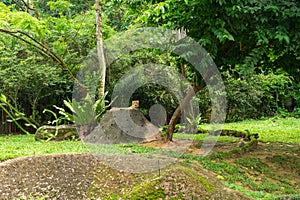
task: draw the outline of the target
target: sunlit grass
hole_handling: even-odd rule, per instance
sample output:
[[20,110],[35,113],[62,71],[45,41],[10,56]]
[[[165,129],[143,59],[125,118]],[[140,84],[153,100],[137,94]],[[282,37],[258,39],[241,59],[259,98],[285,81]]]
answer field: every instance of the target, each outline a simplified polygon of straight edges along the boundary
[[[247,131],[247,130],[251,133],[259,133],[259,140],[263,142],[270,142],[293,143],[295,144],[300,143],[300,118],[295,118],[289,117],[291,118],[272,118],[261,120],[246,120],[241,122],[229,123],[224,124],[223,129],[227,129],[241,131]],[[201,128],[208,129],[210,128],[210,124],[200,125]]]
[[[92,144],[84,143],[80,141],[61,141],[57,142],[51,141],[37,141],[34,139],[34,135],[0,135],[0,161],[26,156],[41,155],[53,154],[74,153],[81,153],[104,154],[112,154],[125,155],[132,154],[147,155],[153,153],[161,153],[170,155],[174,152],[164,151],[158,149],[137,144]],[[174,156],[178,156],[176,153]]]
[[[53,142],[35,141],[34,135],[2,135],[0,138],[0,160],[4,160],[24,156],[63,153],[82,153],[94,151],[94,149],[89,145],[87,149],[87,145],[79,141],[69,141]],[[266,142],[300,143],[300,118],[271,118],[264,120],[248,120],[240,122],[230,123],[224,124],[224,129],[243,131],[247,130],[252,133],[259,133],[259,141]],[[153,152],[154,150],[152,149],[135,145],[128,146],[124,145],[97,145],[97,148],[96,152],[111,154],[125,154],[132,152],[142,153]],[[189,139],[198,141],[202,141],[207,138],[207,134],[174,134],[174,139]],[[237,142],[238,138],[223,136],[218,137],[218,142]],[[199,125],[202,129],[210,129],[210,124]]]
[[[155,154],[161,154],[184,159],[190,162],[199,161],[203,167],[214,172],[225,179],[221,181],[228,187],[240,191],[247,195],[256,199],[273,199],[281,196],[284,194],[289,195],[294,195],[298,193],[299,189],[293,188],[284,182],[281,177],[273,177],[272,169],[262,163],[259,159],[238,157],[233,161],[229,162],[219,157],[200,157],[196,155],[179,153],[174,151],[167,150],[163,150],[136,144],[116,144],[118,145],[85,144],[79,141],[65,141],[55,142],[35,141],[34,135],[2,135],[0,138],[0,161],[26,156],[52,154],[71,153],[83,153],[116,154],[120,155],[137,154],[144,156]],[[259,134],[259,140],[263,142],[274,142],[300,144],[300,119],[294,118],[270,118],[262,120],[248,120],[240,122],[224,124],[223,129],[242,131]],[[199,141],[203,141],[207,139],[207,134],[174,134],[174,139],[186,139]],[[227,136],[220,136],[217,141],[231,143],[239,141],[240,138]],[[256,179],[249,178],[249,174],[253,174],[263,180],[263,184],[257,182]],[[284,160],[286,157],[272,157],[272,162],[276,164],[276,159]],[[211,129],[209,124],[199,125],[201,129]],[[290,162],[291,168],[298,168],[297,158],[294,164]],[[276,194],[279,189],[282,194]],[[281,182],[276,181],[280,178]],[[285,159],[291,159],[289,156]]]
[[[174,135],[174,139],[181,139],[190,140],[199,141],[203,141],[208,139],[208,134],[189,134],[179,133],[175,133]],[[218,142],[226,142],[231,143],[239,141],[239,140],[240,139],[226,136],[219,136],[217,139]]]
[[0,135],[0,160],[5,160],[24,156],[39,155],[47,154],[70,153],[81,153],[88,152],[88,150],[82,142],[76,141],[71,141],[51,142],[39,141],[35,141],[34,135]]

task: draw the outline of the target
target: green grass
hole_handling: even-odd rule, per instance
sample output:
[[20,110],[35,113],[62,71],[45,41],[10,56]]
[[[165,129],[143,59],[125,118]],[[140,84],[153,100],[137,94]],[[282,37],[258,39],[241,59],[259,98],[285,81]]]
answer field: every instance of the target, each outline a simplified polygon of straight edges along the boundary
[[37,141],[34,139],[34,135],[0,135],[0,161],[2,161],[14,158],[26,156],[41,155],[52,154],[75,153],[84,153],[107,154],[114,154],[125,155],[135,153],[143,156],[147,156],[152,153],[161,153],[177,157],[182,155],[172,151],[165,151],[145,146],[141,146],[137,144],[116,144],[118,145],[111,144],[86,144],[82,142],[78,141],[62,141],[58,142],[50,141]]
[[[188,162],[200,162],[203,167],[223,176],[225,180],[221,180],[227,187],[238,190],[247,195],[256,199],[274,199],[285,195],[289,196],[298,194],[299,190],[291,187],[288,182],[288,177],[283,177],[275,175],[272,166],[286,167],[286,163],[288,163],[288,170],[294,170],[300,167],[297,157],[293,157],[296,152],[291,152],[287,155],[270,155],[266,163],[259,159],[237,154],[237,157],[230,162],[221,156],[209,157],[200,157],[196,155],[184,154],[172,151],[165,151],[136,144],[102,145],[87,145],[81,142],[73,141],[49,142],[35,141],[34,135],[2,135],[0,138],[0,161],[18,157],[36,155],[48,154],[98,152],[104,154],[138,154],[144,156],[158,153],[180,158],[184,159]],[[270,118],[263,120],[249,120],[233,123],[228,123],[224,125],[224,129],[243,131],[247,131],[259,134],[259,141],[263,142],[278,143],[300,144],[300,119],[294,118]],[[174,139],[190,139],[198,141],[202,141],[206,139],[207,134],[174,134]],[[217,142],[233,143],[239,141],[239,138],[224,136],[219,136]],[[203,129],[209,129],[210,125],[206,124],[199,127]],[[260,182],[255,179],[260,178]],[[269,166],[270,162],[273,165]]]
[[[84,143],[75,141],[47,142],[42,141],[36,142],[33,135],[2,135],[0,138],[0,160],[4,160],[24,156],[48,154],[69,153],[100,152],[110,154],[123,154],[134,153],[143,154],[152,153],[158,151],[149,147],[142,147],[136,144],[118,145],[97,145],[97,150],[90,146],[87,147]],[[248,130],[252,133],[259,133],[259,141],[266,142],[300,143],[300,119],[294,118],[272,118],[264,120],[248,120],[240,122],[224,124],[224,129],[231,129],[240,131],[244,131]],[[174,134],[174,139],[190,139],[198,141],[202,141],[206,139],[207,134],[198,134],[194,135],[188,134]],[[237,142],[238,138],[223,136],[218,137],[218,142],[225,142],[230,143]],[[210,124],[200,125],[201,128],[208,129],[210,128]]]
[[[244,131],[248,130],[251,133],[259,133],[259,141],[266,142],[273,142],[297,144],[300,143],[300,118],[295,118],[291,117],[287,118],[279,118],[273,117],[275,118],[271,118],[262,120],[246,120],[241,122],[229,123],[224,124],[223,129],[227,129],[240,131]],[[206,129],[210,128],[210,124],[200,125],[201,128]]]
[[[294,118],[272,118],[261,120],[248,120],[240,122],[224,124],[223,129],[241,131],[259,134],[259,141],[266,143],[276,143],[280,146],[278,143],[294,144],[294,149],[288,152],[287,155],[274,155],[270,152],[269,157],[265,160],[251,156],[242,156],[248,153],[242,151],[236,154],[234,159],[230,160],[223,159],[222,153],[217,153],[217,156],[200,157],[195,155],[184,154],[180,157],[190,162],[197,160],[200,162],[203,167],[220,175],[224,178],[223,182],[225,186],[240,191],[246,195],[255,199],[278,199],[284,196],[299,198],[299,188],[295,188],[289,184],[292,178],[297,178],[292,175],[282,176],[277,172],[278,168],[297,171],[300,167],[299,162],[299,158],[297,152],[297,147],[300,143],[300,119]],[[188,134],[175,134],[173,137],[183,139],[191,139],[203,141],[208,134],[198,134],[194,135]],[[232,137],[220,136],[217,141],[230,143],[240,139]],[[212,126],[208,124],[198,126],[200,129],[209,130]]]
[[[207,135],[209,134],[190,134],[178,133],[180,134],[175,133],[174,135],[174,139],[182,139],[198,141],[203,141],[207,139]],[[223,136],[219,136],[217,139],[218,142],[224,142],[231,143],[239,141],[239,140],[240,139],[231,137]]]
[[0,159],[1,161],[9,159],[14,158],[25,156],[38,155],[48,154],[71,153],[81,153],[88,152],[88,150],[82,142],[72,141],[51,142],[39,141],[35,141],[34,135],[0,135]]
[[225,160],[221,159],[212,159],[208,157],[200,157],[195,155],[185,154],[180,157],[191,162],[191,161],[195,160],[199,161],[204,168],[224,177],[221,181],[225,186],[235,190],[237,190],[252,198],[257,199],[276,199],[280,198],[284,196],[295,197],[300,198],[299,193],[299,188],[295,188],[289,184],[290,178],[294,178],[290,176],[289,178],[276,175],[274,173],[273,168],[259,159],[254,157],[247,157],[235,158],[233,162],[229,162]]

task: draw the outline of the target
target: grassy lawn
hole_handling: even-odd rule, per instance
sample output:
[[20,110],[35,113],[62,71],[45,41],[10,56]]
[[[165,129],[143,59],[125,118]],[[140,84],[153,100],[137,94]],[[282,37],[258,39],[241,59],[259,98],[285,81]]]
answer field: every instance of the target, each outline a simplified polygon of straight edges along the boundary
[[[73,141],[49,142],[35,141],[34,135],[0,135],[0,160],[4,160],[24,156],[61,153],[80,153],[89,152],[84,143]],[[228,123],[224,125],[224,129],[229,129],[241,131],[248,131],[259,134],[259,141],[264,142],[274,142],[294,144],[300,144],[300,118],[271,118],[264,120],[250,120],[233,123]],[[126,153],[128,145],[112,145],[108,146],[100,147],[99,151],[102,151],[106,153]],[[207,135],[203,134],[192,135],[188,134],[174,134],[174,138],[183,139],[204,140]],[[137,145],[130,145],[130,148],[139,153],[147,153],[147,151],[154,151],[150,148],[144,147],[140,147]],[[236,142],[240,139],[226,136],[220,136],[217,141],[231,143]],[[209,125],[200,125],[200,128],[209,129]]]
[[270,119],[260,120],[248,120],[240,122],[234,123],[229,123],[224,125],[225,130],[226,129],[230,129],[243,131],[247,130],[251,132],[252,133],[258,133],[260,138],[259,139],[260,141],[265,142],[270,142],[293,143],[300,143],[300,119],[298,118],[268,118]]
[[[294,118],[270,118],[262,120],[250,120],[234,123],[228,123],[224,125],[224,129],[243,131],[248,131],[251,133],[258,133],[261,144],[252,149],[237,151],[227,156],[223,155],[224,145],[236,147],[239,138],[224,136],[218,137],[218,145],[214,149],[215,153],[213,156],[201,157],[190,154],[181,154],[171,151],[162,151],[151,147],[141,146],[137,144],[109,145],[98,145],[96,151],[109,154],[129,154],[133,152],[139,154],[155,153],[157,152],[166,154],[170,156],[179,157],[189,163],[200,163],[203,167],[216,173],[221,182],[226,186],[233,189],[238,190],[250,197],[257,199],[274,199],[288,196],[291,197],[299,198],[300,188],[300,119]],[[73,141],[51,142],[45,142],[35,141],[34,135],[2,135],[0,138],[0,161],[18,157],[34,155],[68,153],[82,153],[89,152],[93,146],[87,147],[84,143]],[[191,139],[202,142],[208,134],[199,134],[195,135],[187,134],[175,134],[173,138],[182,139]],[[210,125],[199,125],[203,129],[209,129]]]
[[[300,118],[290,118],[272,118],[261,120],[246,120],[241,122],[229,123],[224,124],[223,129],[242,131],[248,131],[251,133],[259,133],[259,141],[264,142],[277,142],[281,143],[300,144]],[[202,140],[206,137],[205,133],[204,135],[197,135],[193,138],[196,140]],[[201,128],[210,130],[211,126],[208,124],[198,126]],[[219,140],[221,142],[225,140],[231,140],[226,137],[220,137]],[[191,136],[184,136],[184,133],[181,137],[177,135],[178,138],[191,138]]]
[[21,157],[26,156],[41,155],[52,154],[75,153],[88,153],[88,152],[104,154],[121,154],[125,155],[134,152],[140,154],[146,154],[150,152],[156,152],[160,151],[154,148],[141,146],[137,144],[100,145],[88,145],[80,141],[64,141],[56,142],[36,141],[33,135],[0,135],[0,161],[4,161],[9,159]]
[[0,135],[0,161],[24,156],[39,155],[47,154],[68,153],[79,153],[88,152],[88,150],[82,142],[68,141],[57,142],[53,142],[35,141],[34,135]]

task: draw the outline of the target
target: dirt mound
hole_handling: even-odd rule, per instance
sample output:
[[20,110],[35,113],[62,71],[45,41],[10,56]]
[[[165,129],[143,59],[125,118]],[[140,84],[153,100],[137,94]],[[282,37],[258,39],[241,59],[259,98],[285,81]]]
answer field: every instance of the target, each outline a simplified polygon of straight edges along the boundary
[[[149,173],[138,174],[122,172],[108,167],[99,160],[89,154],[69,154],[67,155],[55,155],[28,157],[20,158],[1,163],[0,168],[0,199],[27,198],[31,197],[35,198],[58,199],[109,199],[113,198],[118,199],[168,199],[174,197],[183,199],[248,199],[240,193],[226,188],[221,184],[214,174],[204,169],[197,164],[178,163],[157,171]],[[122,159],[126,159],[125,155]]]
[[160,170],[154,172],[143,174],[136,174],[117,171],[103,166],[99,168],[99,173],[95,176],[95,180],[92,185],[92,190],[95,191],[94,197],[100,197],[100,199],[169,199],[219,199],[238,200],[243,199],[247,200],[252,198],[245,197],[242,193],[224,187],[216,177],[216,175],[202,168],[198,163],[190,164],[179,162]]
[[96,168],[96,160],[91,154],[64,154],[62,155],[53,155],[43,156],[25,157],[14,159],[1,163],[0,164],[0,199],[9,199],[29,197],[35,198],[42,197],[49,197],[46,199],[87,199],[87,193],[90,184],[93,180],[94,177],[93,172]]

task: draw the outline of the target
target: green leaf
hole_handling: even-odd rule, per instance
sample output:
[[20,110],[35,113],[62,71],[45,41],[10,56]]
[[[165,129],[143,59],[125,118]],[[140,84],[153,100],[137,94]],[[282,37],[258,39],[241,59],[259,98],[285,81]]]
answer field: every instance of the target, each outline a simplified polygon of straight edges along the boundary
[[63,100],[63,102],[65,105],[66,106],[71,110],[71,112],[75,113],[75,109],[73,108],[72,101],[71,103],[69,99],[69,101]]
[[4,102],[2,103],[7,103],[7,99],[5,95],[3,94],[1,94],[0,97],[0,101]]
[[56,1],[51,1],[47,2],[47,4],[50,8],[50,10],[55,10],[61,12],[69,10],[71,6],[71,3],[67,1],[62,0],[58,0]]

